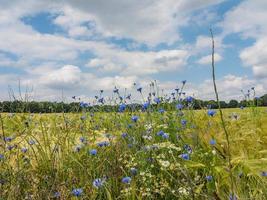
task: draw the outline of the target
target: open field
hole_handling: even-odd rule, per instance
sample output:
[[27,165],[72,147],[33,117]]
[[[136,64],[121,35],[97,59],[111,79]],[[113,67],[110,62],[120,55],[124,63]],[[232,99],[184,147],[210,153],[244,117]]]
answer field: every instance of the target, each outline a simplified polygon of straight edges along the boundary
[[[0,195],[2,199],[115,199],[259,199],[267,199],[267,108],[252,107],[243,109],[227,109],[223,110],[230,143],[229,149],[221,123],[218,110],[213,116],[208,110],[193,111],[187,108],[170,112],[150,110],[143,112],[82,113],[78,114],[11,114],[1,113],[1,135],[5,140],[1,140],[0,175],[1,186]],[[227,162],[230,148],[231,165]]]

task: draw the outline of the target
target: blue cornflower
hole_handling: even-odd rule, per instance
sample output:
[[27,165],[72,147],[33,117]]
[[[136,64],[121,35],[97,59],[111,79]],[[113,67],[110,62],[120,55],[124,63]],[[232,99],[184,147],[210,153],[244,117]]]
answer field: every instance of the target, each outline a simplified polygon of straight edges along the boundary
[[261,176],[266,177],[267,177],[267,171],[263,171],[262,173],[261,171]]
[[208,110],[207,114],[212,117],[216,114],[216,111],[212,110]]
[[207,175],[209,176],[206,176],[206,180],[208,181],[212,181],[213,177],[211,175]]
[[131,118],[133,122],[138,122],[136,121],[140,118],[137,116],[132,116],[132,118]]
[[190,145],[186,144],[185,143],[184,148],[190,155],[192,152],[192,147],[191,149]]
[[83,121],[86,119],[86,116],[84,115],[79,118]]
[[76,145],[74,148],[74,149],[75,152],[79,152],[82,148],[82,146],[80,145]]
[[164,139],[168,139],[169,138],[169,134],[167,133],[163,133],[162,138]]
[[9,145],[8,144],[7,149],[11,151],[14,147],[15,149],[15,145]]
[[84,143],[86,140],[84,137],[81,137],[79,138],[80,142]]
[[160,110],[159,108],[159,113],[161,113],[161,114],[165,112],[165,111],[162,107]]
[[119,90],[115,87],[113,91],[113,92],[118,94]]
[[212,145],[212,146],[216,144],[216,140],[215,139],[211,139],[210,141],[210,145]]
[[154,102],[158,104],[161,102],[160,98],[154,98]]
[[189,154],[187,153],[183,153],[185,154],[181,154],[180,157],[185,160],[189,160],[190,158]]
[[31,145],[34,145],[36,143],[35,140],[32,139],[27,142]]
[[180,89],[178,88],[177,88],[174,90],[178,93]]
[[191,103],[193,102],[194,98],[190,96],[186,97],[185,101],[186,99],[186,102]]
[[81,188],[77,188],[72,190],[72,194],[77,197],[81,196],[83,192],[83,189]]
[[183,120],[182,118],[181,123],[184,127],[187,123],[188,122],[184,119]]
[[125,138],[129,135],[126,133],[122,133],[121,136],[123,138]]
[[177,104],[176,107],[176,109],[181,110],[183,109],[183,105],[181,104]]
[[236,195],[232,194],[229,195],[229,200],[237,200],[237,199]]
[[142,91],[142,87],[140,87],[136,90],[141,93]]
[[0,154],[0,160],[4,159],[4,155],[2,154]]
[[99,99],[98,98],[98,102],[104,104],[104,98],[103,97]]
[[4,141],[9,142],[10,142],[12,141],[12,137],[6,137],[5,136]]
[[130,184],[131,180],[131,177],[124,177],[123,179],[122,177],[122,182],[126,184]]
[[148,108],[150,104],[149,102],[145,102],[142,107],[143,110],[149,109]]
[[126,99],[129,99],[130,101],[131,97],[131,95],[130,93],[127,97],[126,95]]
[[125,104],[121,104],[119,107],[118,111],[120,112],[124,112],[126,108],[126,105]]
[[157,135],[158,136],[163,136],[164,132],[164,130],[163,132],[162,130],[158,132]]
[[102,187],[104,185],[105,181],[104,179],[98,178],[93,181],[93,186],[98,189]]
[[97,150],[96,149],[92,149],[89,151],[90,155],[96,156],[95,155],[97,154]]
[[54,198],[59,198],[61,194],[59,193],[61,192],[55,192],[54,194]]
[[184,86],[186,84],[186,80],[183,80],[182,83]]
[[108,141],[105,141],[97,143],[97,146],[101,147],[105,147],[110,145],[110,143]]
[[130,171],[133,176],[137,175],[138,171],[136,168],[131,168]]
[[80,102],[80,107],[85,108],[89,107],[89,104],[84,102]]
[[29,150],[25,147],[22,147],[21,150],[21,152],[25,153]]

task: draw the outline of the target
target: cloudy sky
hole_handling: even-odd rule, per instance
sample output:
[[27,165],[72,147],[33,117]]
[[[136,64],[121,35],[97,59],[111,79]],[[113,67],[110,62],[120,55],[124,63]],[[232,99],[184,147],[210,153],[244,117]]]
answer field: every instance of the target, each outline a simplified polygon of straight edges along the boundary
[[267,0],[261,0],[155,0],[68,0],[62,1],[58,0],[0,0],[0,100],[9,99],[10,87],[16,94],[20,85],[22,91],[32,91],[32,98],[36,100],[60,100],[63,96],[68,100],[74,95],[86,98],[94,96],[102,88],[107,95],[116,86],[121,89],[127,88],[129,92],[133,89],[134,82],[141,86],[146,88],[151,80],[158,80],[159,85],[166,93],[170,92],[179,85],[182,80],[187,80],[188,84],[186,88],[187,93],[196,97],[205,99],[214,98],[211,81],[210,57],[211,47],[209,28],[212,27],[215,36],[217,77],[221,99],[241,98],[241,89],[246,90],[254,86],[258,95],[267,93]]

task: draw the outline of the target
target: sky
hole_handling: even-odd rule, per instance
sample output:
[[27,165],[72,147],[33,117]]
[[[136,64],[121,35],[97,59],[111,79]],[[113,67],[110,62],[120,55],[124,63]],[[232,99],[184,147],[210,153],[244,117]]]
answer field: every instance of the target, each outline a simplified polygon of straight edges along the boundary
[[151,81],[156,80],[160,89],[165,94],[171,93],[175,88],[180,86],[182,80],[187,80],[185,90],[188,95],[203,99],[213,99],[214,95],[211,77],[211,42],[209,28],[213,29],[215,40],[215,58],[217,82],[221,100],[242,99],[241,89],[245,91],[255,86],[257,96],[267,93],[267,0],[161,0],[67,0],[63,1],[59,0],[0,0],[0,100],[9,100],[13,93],[18,97],[20,92],[29,95],[31,100],[70,101],[72,96],[80,96],[84,101],[88,101],[103,89],[105,95],[109,96],[115,86],[121,90],[133,94],[135,90],[133,83],[146,89]]

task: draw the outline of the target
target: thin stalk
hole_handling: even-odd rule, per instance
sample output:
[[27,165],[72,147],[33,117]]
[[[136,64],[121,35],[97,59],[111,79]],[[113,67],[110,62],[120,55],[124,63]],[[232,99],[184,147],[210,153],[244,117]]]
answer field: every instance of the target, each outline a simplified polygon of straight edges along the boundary
[[231,193],[234,194],[234,184],[232,171],[231,156],[230,145],[229,134],[226,128],[225,120],[224,119],[223,114],[219,100],[219,95],[218,95],[216,83],[215,70],[214,53],[215,53],[214,40],[212,29],[210,29],[210,31],[212,42],[212,72],[213,84],[215,93],[218,106],[219,110],[220,117],[221,123],[223,128],[227,143],[227,159],[228,163],[229,171],[231,186]]

